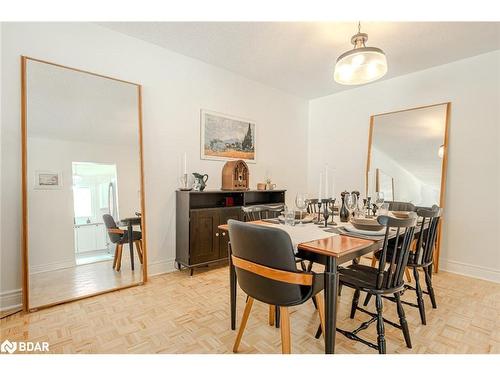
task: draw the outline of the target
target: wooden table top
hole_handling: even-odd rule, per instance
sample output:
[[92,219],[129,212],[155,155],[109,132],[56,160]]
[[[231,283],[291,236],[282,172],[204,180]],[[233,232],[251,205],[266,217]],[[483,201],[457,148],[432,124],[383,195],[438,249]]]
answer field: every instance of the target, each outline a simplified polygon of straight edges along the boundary
[[[318,240],[315,240],[299,244],[298,249],[303,251],[307,251],[323,255],[336,257],[338,258],[347,254],[357,252],[358,250],[373,246],[377,241],[356,238],[343,235],[334,235],[334,236]],[[273,225],[271,224],[260,220],[250,222],[248,223],[259,225]],[[217,227],[221,230],[228,231],[228,226],[226,223]]]
[[139,217],[135,216],[137,217],[132,217],[124,218],[120,219],[117,225],[122,226],[127,226],[129,223],[135,225],[139,225],[141,222],[141,217]]

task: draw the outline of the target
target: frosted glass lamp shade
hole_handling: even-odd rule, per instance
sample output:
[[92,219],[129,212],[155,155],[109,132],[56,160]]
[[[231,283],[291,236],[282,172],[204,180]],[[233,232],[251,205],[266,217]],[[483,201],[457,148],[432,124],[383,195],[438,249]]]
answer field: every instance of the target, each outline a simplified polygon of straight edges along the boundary
[[360,48],[356,48],[343,54],[338,58],[335,66],[334,77],[335,81],[341,84],[348,85],[357,85],[371,82],[381,78],[387,73],[387,61],[386,56],[381,49],[374,47],[362,47]]

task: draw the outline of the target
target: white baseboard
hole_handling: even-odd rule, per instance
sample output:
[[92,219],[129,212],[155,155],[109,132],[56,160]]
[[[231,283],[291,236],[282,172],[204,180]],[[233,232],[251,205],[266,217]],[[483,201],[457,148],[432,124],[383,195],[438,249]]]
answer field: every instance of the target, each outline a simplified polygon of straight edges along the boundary
[[148,262],[148,277],[171,272],[175,271],[175,259],[168,259],[170,260],[165,260],[152,262]]
[[21,307],[22,307],[22,290],[20,289],[16,289],[14,290],[6,291],[0,293],[0,311],[6,311]]
[[30,274],[34,274],[51,271],[67,268],[73,267],[77,264],[76,263],[74,259],[73,260],[69,260],[38,265],[30,267]]
[[500,270],[482,266],[468,264],[452,260],[440,259],[439,264],[439,268],[445,271],[462,275],[493,282],[500,283]]

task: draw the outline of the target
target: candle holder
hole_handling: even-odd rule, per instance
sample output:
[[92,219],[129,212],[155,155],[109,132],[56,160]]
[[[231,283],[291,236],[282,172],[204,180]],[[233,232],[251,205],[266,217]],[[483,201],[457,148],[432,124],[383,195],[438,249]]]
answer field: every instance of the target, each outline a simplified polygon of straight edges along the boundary
[[180,190],[183,191],[189,191],[193,189],[190,187],[188,187],[188,174],[186,173],[184,173],[180,180],[181,180],[181,185]]
[[319,198],[317,204],[318,208],[318,212],[317,223],[320,223],[321,221],[321,214],[322,200],[320,199]]
[[321,200],[324,202],[324,210],[323,214],[324,218],[324,227],[327,228],[328,226],[329,210],[329,206],[328,208],[330,201],[331,203],[331,199],[325,199]]
[[338,225],[337,222],[334,221],[335,210],[335,206],[336,198],[331,198],[329,204],[331,206],[332,218],[330,224],[335,226]]

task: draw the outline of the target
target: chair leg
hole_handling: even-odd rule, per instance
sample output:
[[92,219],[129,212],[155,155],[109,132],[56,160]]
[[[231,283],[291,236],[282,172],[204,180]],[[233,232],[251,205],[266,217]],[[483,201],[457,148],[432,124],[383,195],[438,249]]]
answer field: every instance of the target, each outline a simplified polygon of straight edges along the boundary
[[113,260],[113,264],[112,268],[115,269],[117,264],[118,252],[118,246],[120,245],[116,244],[115,246],[115,250]]
[[321,331],[324,332],[325,332],[325,320],[324,301],[324,297],[319,295],[320,294],[316,294],[313,298],[315,300],[318,307],[318,311],[320,319],[320,323]]
[[143,255],[142,244],[141,240],[136,240],[138,241],[135,241],[137,252],[139,259],[141,264],[143,264]]
[[312,302],[314,306],[314,307],[317,311],[318,308],[316,300],[313,298],[312,297]]
[[424,268],[426,285],[427,285],[427,290],[431,300],[432,307],[435,309],[437,308],[437,305],[434,290],[432,284],[431,272],[431,268],[430,267],[428,268]]
[[237,353],[242,337],[244,331],[250,314],[254,299],[251,297],[249,297],[245,306],[242,319],[240,325],[240,326],[233,348],[233,353]]
[[356,289],[353,296],[351,308],[350,318],[352,319],[356,316],[355,315],[358,305],[359,301],[360,291],[359,289]]
[[379,354],[386,354],[386,348],[385,331],[383,318],[382,311],[383,310],[382,297],[380,294],[377,294],[376,297],[377,320],[377,332],[378,336],[377,341],[379,349]]
[[291,348],[290,325],[290,321],[288,308],[280,305],[280,316],[281,336],[282,350],[282,354],[291,354]]
[[120,271],[121,267],[122,254],[123,246],[124,245],[120,244],[117,247],[117,249],[118,253],[116,263],[116,268],[115,266],[116,271]]
[[270,326],[274,326],[275,322],[275,306],[273,305],[269,305],[269,318],[268,316],[269,324]]
[[405,275],[407,279],[407,281],[411,283],[412,281],[411,274],[409,268],[405,268]]
[[373,256],[371,260],[371,267],[375,267],[377,263],[378,260],[377,259],[373,254]]
[[301,270],[305,272],[307,268],[306,267],[305,262],[301,260],[300,262]]
[[394,294],[395,300],[396,298],[398,316],[399,316],[400,325],[401,325],[405,341],[408,348],[412,348],[411,340],[409,330],[404,311],[400,296],[402,296],[400,292]]
[[314,263],[311,261],[310,261],[307,267],[307,272],[311,272],[312,268]]
[[372,295],[368,293],[367,294],[364,301],[363,305],[366,306],[367,306],[370,300]]
[[423,298],[423,294],[422,289],[420,285],[419,275],[418,271],[416,267],[414,267],[413,270],[416,286],[416,292],[417,302],[421,319],[421,324],[426,325],[425,307]]

